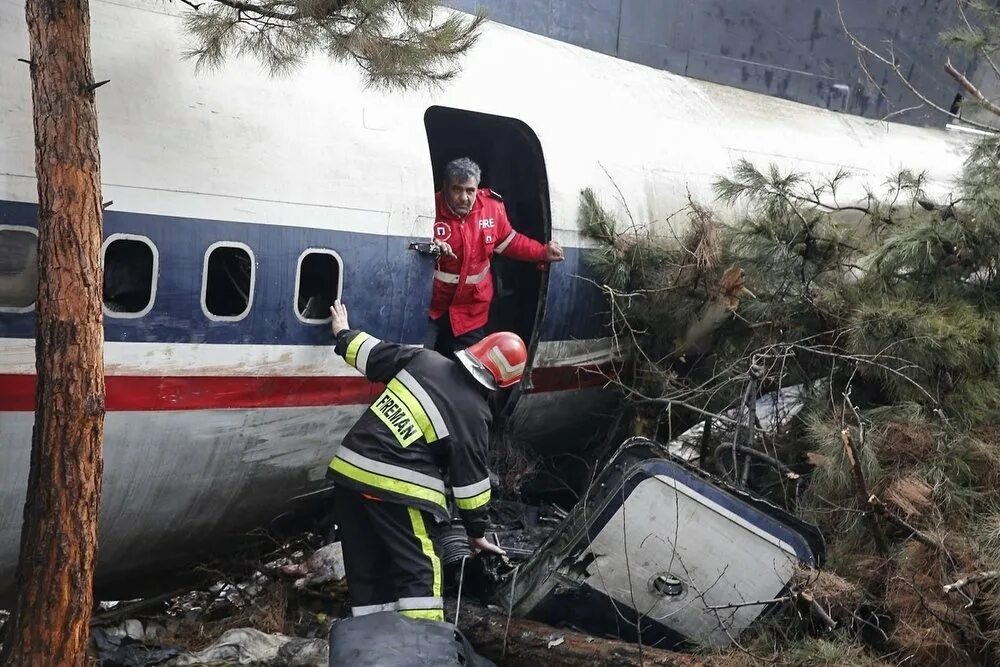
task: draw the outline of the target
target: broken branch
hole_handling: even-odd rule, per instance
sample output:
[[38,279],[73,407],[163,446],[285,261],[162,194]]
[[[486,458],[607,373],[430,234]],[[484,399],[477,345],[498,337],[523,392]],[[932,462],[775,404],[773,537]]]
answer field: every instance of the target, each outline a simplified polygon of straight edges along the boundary
[[832,631],[837,628],[837,624],[821,605],[808,593],[803,591],[796,594],[795,597],[798,601],[804,602],[811,613],[824,623],[828,630]]
[[982,581],[1000,578],[1000,570],[992,570],[970,575],[951,584],[943,586],[943,591],[946,593],[959,590],[968,585]]
[[984,94],[961,73],[954,67],[948,58],[943,69],[962,86],[961,87],[982,103],[991,113],[1000,116],[1000,107],[986,98]]
[[840,431],[846,456],[855,480],[855,488],[860,508],[864,510],[869,520],[869,525],[878,551],[882,554],[886,554],[888,550],[883,534],[876,515],[872,512],[869,500],[872,496],[869,492],[858,455],[849,429],[845,428]]
[[98,88],[110,82],[110,79],[89,83],[91,84],[81,85],[80,89],[81,93],[92,93]]
[[947,551],[945,546],[911,525],[903,519],[893,514],[885,504],[875,495],[871,495],[868,500],[868,504],[877,511],[882,516],[892,523],[910,533],[910,536],[919,541],[932,548],[945,552]]
[[[510,629],[505,656],[503,651],[507,613],[464,603],[460,628],[477,651],[489,658],[511,667],[545,665],[549,667],[568,667],[584,664],[602,667],[641,665],[671,667],[692,667],[705,664],[700,656],[657,649],[622,641],[590,636],[577,632],[515,617],[510,620]],[[555,643],[562,638],[563,643]]]

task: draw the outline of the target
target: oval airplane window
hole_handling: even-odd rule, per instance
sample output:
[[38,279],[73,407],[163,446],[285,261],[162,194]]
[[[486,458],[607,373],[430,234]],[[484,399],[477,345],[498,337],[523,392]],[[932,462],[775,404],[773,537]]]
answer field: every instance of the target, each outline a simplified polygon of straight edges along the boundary
[[36,299],[38,274],[37,253],[37,231],[31,227],[0,225],[0,312],[29,312],[33,310]]
[[104,275],[103,294],[105,314],[110,317],[129,318],[137,318],[147,314],[152,309],[155,297],[158,274],[158,253],[152,241],[146,237],[126,234],[113,234],[105,241],[103,252]]
[[202,308],[207,318],[216,321],[237,321],[243,319],[249,312],[252,304],[255,284],[255,262],[252,250],[246,244],[235,242],[217,242],[208,247],[204,262],[202,292]]
[[295,311],[299,320],[308,324],[322,324],[330,321],[330,308],[341,295],[342,285],[342,261],[338,253],[332,250],[319,248],[309,248],[300,255],[297,267],[295,289],[296,298]]

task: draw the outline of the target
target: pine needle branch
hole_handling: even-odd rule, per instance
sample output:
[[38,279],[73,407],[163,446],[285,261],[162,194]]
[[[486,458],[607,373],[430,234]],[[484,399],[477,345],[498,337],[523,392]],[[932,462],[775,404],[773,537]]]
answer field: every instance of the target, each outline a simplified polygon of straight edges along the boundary
[[486,17],[483,13],[467,17],[451,11],[439,21],[438,1],[428,0],[212,0],[185,14],[185,24],[196,45],[185,55],[194,59],[198,68],[218,68],[231,56],[258,59],[273,75],[284,75],[302,65],[307,57],[316,52],[324,53],[333,60],[352,63],[361,70],[368,86],[385,89],[402,89],[439,84],[455,77],[459,73],[458,59],[475,45]]

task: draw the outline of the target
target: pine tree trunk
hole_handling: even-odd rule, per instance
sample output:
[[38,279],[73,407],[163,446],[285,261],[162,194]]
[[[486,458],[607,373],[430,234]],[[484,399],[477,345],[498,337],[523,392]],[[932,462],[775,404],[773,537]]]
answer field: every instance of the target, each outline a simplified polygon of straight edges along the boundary
[[93,81],[90,48],[89,4],[87,0],[26,0],[26,15],[30,41],[31,74],[39,206],[39,286],[36,307],[36,407],[28,488],[21,539],[15,607],[7,625],[1,665],[83,666],[88,648],[102,465],[104,394],[101,249],[102,219],[97,118],[93,91],[86,88]]

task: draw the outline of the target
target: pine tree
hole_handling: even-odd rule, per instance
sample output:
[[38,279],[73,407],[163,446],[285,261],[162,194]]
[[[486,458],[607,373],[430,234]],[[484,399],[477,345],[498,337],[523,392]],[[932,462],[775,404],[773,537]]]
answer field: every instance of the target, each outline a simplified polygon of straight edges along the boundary
[[5,625],[0,665],[86,665],[97,546],[97,524],[101,485],[104,414],[103,319],[101,285],[102,209],[97,115],[90,50],[89,6],[86,0],[29,0],[25,6],[29,40],[39,214],[38,237],[39,279],[36,324],[36,413],[13,613]]
[[353,63],[362,70],[369,85],[389,89],[444,82],[458,74],[458,59],[477,42],[484,15],[468,17],[452,12],[440,19],[442,11],[437,0],[214,0],[194,6],[186,16],[186,25],[197,44],[189,53],[199,66],[216,67],[231,55],[250,56],[260,61],[274,74],[283,74],[300,65],[309,54],[320,52],[335,60]]
[[[608,296],[617,336],[633,342],[633,375],[622,380],[636,407],[664,422],[662,431],[676,433],[708,413],[719,414],[736,406],[751,367],[759,369],[762,391],[800,383],[821,385],[799,427],[768,445],[786,465],[803,472],[812,469],[803,503],[791,507],[818,522],[831,539],[831,562],[836,572],[865,587],[899,624],[891,640],[926,664],[980,660],[979,650],[998,651],[1000,634],[1000,592],[984,587],[972,613],[941,588],[972,570],[1000,570],[1000,276],[1000,137],[984,138],[970,154],[960,186],[950,201],[929,201],[921,176],[904,172],[850,206],[836,203],[853,178],[844,172],[822,181],[741,162],[715,185],[721,205],[740,204],[747,214],[724,226],[702,206],[689,206],[690,228],[679,240],[655,237],[647,228],[622,228],[587,190],[582,195],[581,214],[585,230],[600,243],[589,260]],[[720,310],[724,317],[705,320],[713,305],[725,301],[726,275],[742,271],[754,297]],[[710,261],[698,261],[705,239],[717,237]],[[853,458],[867,486],[860,501]],[[689,340],[693,329],[702,331],[698,345]],[[772,473],[757,480],[772,485],[778,482]]]

